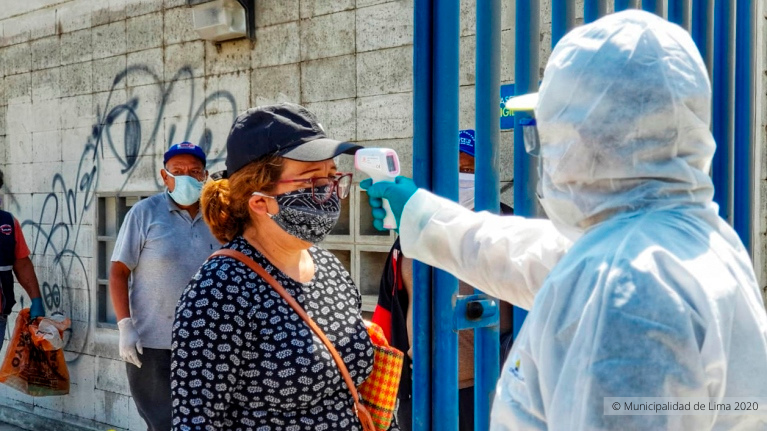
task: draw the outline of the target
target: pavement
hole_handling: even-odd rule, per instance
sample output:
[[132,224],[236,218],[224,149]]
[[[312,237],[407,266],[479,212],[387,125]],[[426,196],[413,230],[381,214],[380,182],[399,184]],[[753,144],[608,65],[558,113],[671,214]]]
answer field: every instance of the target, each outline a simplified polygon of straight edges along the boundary
[[28,431],[22,428],[2,422],[0,422],[0,431]]

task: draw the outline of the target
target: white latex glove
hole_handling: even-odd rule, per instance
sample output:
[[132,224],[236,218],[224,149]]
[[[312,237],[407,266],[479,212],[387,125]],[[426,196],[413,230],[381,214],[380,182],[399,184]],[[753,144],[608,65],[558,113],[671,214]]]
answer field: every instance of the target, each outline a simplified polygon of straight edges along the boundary
[[130,317],[126,317],[118,322],[119,334],[119,352],[122,359],[135,365],[140,368],[142,364],[138,357],[138,354],[143,354],[143,348],[139,339],[139,335],[134,326]]

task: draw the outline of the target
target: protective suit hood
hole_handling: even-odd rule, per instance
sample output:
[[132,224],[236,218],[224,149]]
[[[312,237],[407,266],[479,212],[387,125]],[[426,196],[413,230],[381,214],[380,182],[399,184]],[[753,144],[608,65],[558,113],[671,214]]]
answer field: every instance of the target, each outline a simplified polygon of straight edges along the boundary
[[573,239],[586,229],[604,220],[622,213],[681,205],[712,206],[713,187],[708,174],[716,145],[709,129],[711,88],[705,66],[693,41],[683,29],[647,12],[632,10],[614,14],[571,31],[556,45],[546,66],[535,112],[540,136],[542,164],[541,203],[558,229]]

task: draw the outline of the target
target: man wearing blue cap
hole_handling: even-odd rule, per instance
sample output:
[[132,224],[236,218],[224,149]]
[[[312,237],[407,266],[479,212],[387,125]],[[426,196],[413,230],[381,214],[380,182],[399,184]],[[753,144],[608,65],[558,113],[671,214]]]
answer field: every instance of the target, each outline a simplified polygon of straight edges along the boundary
[[182,291],[204,261],[220,245],[204,222],[199,207],[200,190],[208,174],[205,168],[206,156],[201,148],[188,142],[171,145],[164,155],[164,167],[159,173],[168,190],[136,203],[126,215],[120,230],[111,259],[110,280],[110,291],[119,329],[119,355],[125,360],[129,386],[140,416],[146,421],[149,431],[171,429],[171,395],[170,391],[171,329],[177,303]]

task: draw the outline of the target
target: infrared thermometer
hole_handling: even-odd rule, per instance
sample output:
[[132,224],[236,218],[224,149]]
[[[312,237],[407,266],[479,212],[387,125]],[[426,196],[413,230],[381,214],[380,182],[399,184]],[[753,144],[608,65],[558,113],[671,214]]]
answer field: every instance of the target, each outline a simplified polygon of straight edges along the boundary
[[[400,166],[397,154],[394,150],[385,148],[365,148],[358,150],[355,154],[355,167],[356,169],[369,175],[375,184],[380,181],[389,181],[393,182],[400,173]],[[389,229],[397,229],[397,224],[389,203],[387,199],[383,199],[383,207],[386,213],[383,223],[384,228]]]

